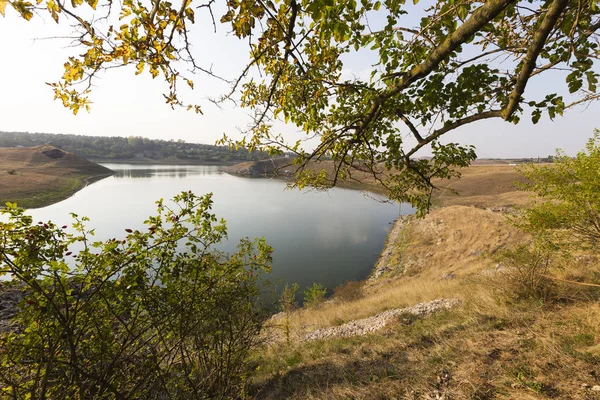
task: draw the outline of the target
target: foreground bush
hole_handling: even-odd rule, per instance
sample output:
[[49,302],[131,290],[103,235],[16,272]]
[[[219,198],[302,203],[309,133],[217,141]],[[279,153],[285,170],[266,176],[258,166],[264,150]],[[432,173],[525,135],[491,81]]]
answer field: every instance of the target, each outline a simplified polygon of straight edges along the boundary
[[143,231],[127,229],[128,235],[122,240],[92,241],[93,232],[85,228],[86,219],[74,215],[73,233],[50,222],[35,224],[22,210],[11,204],[1,212],[9,222],[0,222],[0,251],[3,273],[13,276],[9,286],[19,287],[25,294],[12,321],[14,329],[0,335],[0,397],[19,399],[131,399],[181,399],[234,398],[242,395],[248,351],[254,346],[265,315],[257,305],[258,275],[271,267],[271,250],[263,240],[241,240],[236,254],[227,256],[210,248],[226,237],[226,227],[210,211],[212,203],[210,195],[198,197],[188,191],[174,197],[175,204],[171,206],[158,200],[158,214],[145,221],[147,228]]
[[502,250],[496,255],[495,260],[505,265],[505,268],[498,277],[498,287],[508,296],[517,299],[527,299],[545,301],[550,300],[555,292],[555,286],[553,282],[547,278],[551,267],[553,253],[547,249],[524,244],[511,249]]
[[305,307],[312,308],[316,308],[325,301],[325,297],[328,290],[322,285],[318,283],[314,283],[304,291],[304,303]]
[[543,200],[524,210],[516,220],[518,227],[530,233],[539,240],[551,244],[556,248],[571,252],[587,250],[597,253],[600,249],[600,130],[595,130],[594,135],[587,143],[585,149],[572,158],[558,150],[554,165],[544,166],[528,165],[521,168],[521,173],[530,181],[522,188],[533,193]]

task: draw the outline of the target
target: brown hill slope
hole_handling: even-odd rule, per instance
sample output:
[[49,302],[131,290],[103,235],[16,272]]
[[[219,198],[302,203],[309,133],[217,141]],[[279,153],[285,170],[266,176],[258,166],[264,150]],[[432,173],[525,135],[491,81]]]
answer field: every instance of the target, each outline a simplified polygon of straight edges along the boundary
[[39,207],[51,204],[68,197],[85,186],[88,181],[111,175],[111,170],[80,157],[52,146],[37,146],[25,148],[0,148],[0,204],[10,201],[15,202],[24,207]]
[[[515,296],[514,267],[495,258],[502,250],[530,241],[527,236],[509,224],[504,214],[474,207],[452,206],[436,209],[422,219],[413,218],[403,222],[402,232],[387,244],[383,254],[389,254],[389,270],[379,278],[361,287],[355,284],[352,297],[334,295],[332,299],[317,307],[300,309],[272,320],[270,328],[283,339],[272,342],[254,357],[257,372],[250,378],[255,398],[311,400],[322,399],[449,399],[461,400],[478,399],[583,400],[600,399],[600,324],[599,292],[596,287],[586,287],[558,281],[544,281],[552,294],[545,300]],[[560,279],[598,284],[600,275],[598,256],[582,255],[566,260],[554,259],[550,274]],[[385,324],[376,318],[382,314],[444,299],[459,299],[459,305],[447,311],[425,317],[399,313]],[[364,321],[371,321],[373,329],[365,332],[358,329],[354,335],[322,335],[315,340],[306,340],[320,330],[358,326]],[[285,328],[289,333],[290,341],[285,340]]]
[[256,176],[287,175],[286,171],[296,171],[296,166],[292,166],[293,159],[287,158],[277,158],[271,159],[264,160],[243,162],[224,168],[225,171],[231,174],[246,176]]

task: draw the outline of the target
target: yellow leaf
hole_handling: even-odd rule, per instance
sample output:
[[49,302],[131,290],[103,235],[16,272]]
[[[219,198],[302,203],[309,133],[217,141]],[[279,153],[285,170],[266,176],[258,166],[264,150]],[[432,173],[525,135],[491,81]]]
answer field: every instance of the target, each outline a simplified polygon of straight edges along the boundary
[[139,62],[136,67],[136,72],[135,74],[137,75],[143,72],[145,63],[143,62]]
[[8,2],[7,0],[0,0],[0,13],[4,18],[5,16],[5,9]]
[[22,17],[28,21],[33,17],[33,13],[30,11],[26,9],[22,11],[20,11]]

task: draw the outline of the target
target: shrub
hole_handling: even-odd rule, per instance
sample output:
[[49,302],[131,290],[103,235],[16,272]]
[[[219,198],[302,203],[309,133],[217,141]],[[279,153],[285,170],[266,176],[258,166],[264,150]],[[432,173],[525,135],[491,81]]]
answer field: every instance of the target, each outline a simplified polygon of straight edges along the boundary
[[600,130],[594,130],[594,136],[586,143],[586,149],[578,153],[576,157],[568,157],[562,151],[557,151],[554,164],[549,166],[528,165],[521,168],[521,173],[530,181],[521,188],[534,193],[544,200],[522,211],[514,221],[519,227],[548,243],[567,251],[586,249],[597,252],[600,248],[600,174]]
[[13,322],[16,329],[0,334],[0,397],[17,399],[116,398],[149,399],[220,399],[236,397],[243,392],[247,353],[255,344],[265,316],[258,304],[258,275],[271,267],[271,250],[263,240],[241,240],[236,253],[229,257],[210,248],[227,236],[225,224],[210,213],[212,202],[210,194],[200,197],[185,191],[174,198],[176,204],[172,207],[158,200],[158,215],[145,220],[147,228],[142,231],[127,229],[126,238],[92,242],[93,232],[85,227],[86,218],[74,215],[73,233],[50,222],[33,224],[32,218],[10,202],[2,212],[9,222],[0,222],[0,251],[3,272],[13,277],[9,285],[25,291]]
[[363,297],[363,288],[364,282],[360,281],[349,281],[344,284],[338,286],[334,289],[333,298],[342,301],[352,301],[357,300]]
[[284,331],[284,335],[286,339],[286,341],[290,342],[290,336],[291,330],[290,319],[291,313],[295,310],[297,306],[296,299],[296,294],[299,288],[299,284],[295,283],[290,286],[286,284],[286,285],[280,297],[279,302],[281,310],[285,315],[284,320],[282,327]]
[[304,306],[311,308],[317,308],[320,304],[324,302],[327,290],[322,284],[314,283],[304,291]]
[[530,299],[546,301],[554,294],[555,284],[544,275],[548,275],[551,262],[551,257],[553,253],[545,248],[533,247],[524,244],[514,248],[502,250],[497,253],[495,257],[496,261],[505,265],[505,269],[498,276],[499,281],[497,286],[509,296],[518,299]]

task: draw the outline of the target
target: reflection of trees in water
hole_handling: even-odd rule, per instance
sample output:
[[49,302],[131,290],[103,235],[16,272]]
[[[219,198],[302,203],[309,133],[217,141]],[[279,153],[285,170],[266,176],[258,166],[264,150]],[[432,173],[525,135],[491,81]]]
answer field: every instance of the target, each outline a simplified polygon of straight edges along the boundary
[[114,176],[116,178],[148,178],[153,176],[155,171],[154,170],[146,169],[145,170],[139,169],[134,169],[130,170],[118,170]]
[[201,176],[214,175],[221,174],[221,172],[217,170],[201,169],[196,170],[180,169],[129,169],[125,170],[117,170],[113,177],[118,178],[143,178],[160,177],[183,178],[194,175]]

